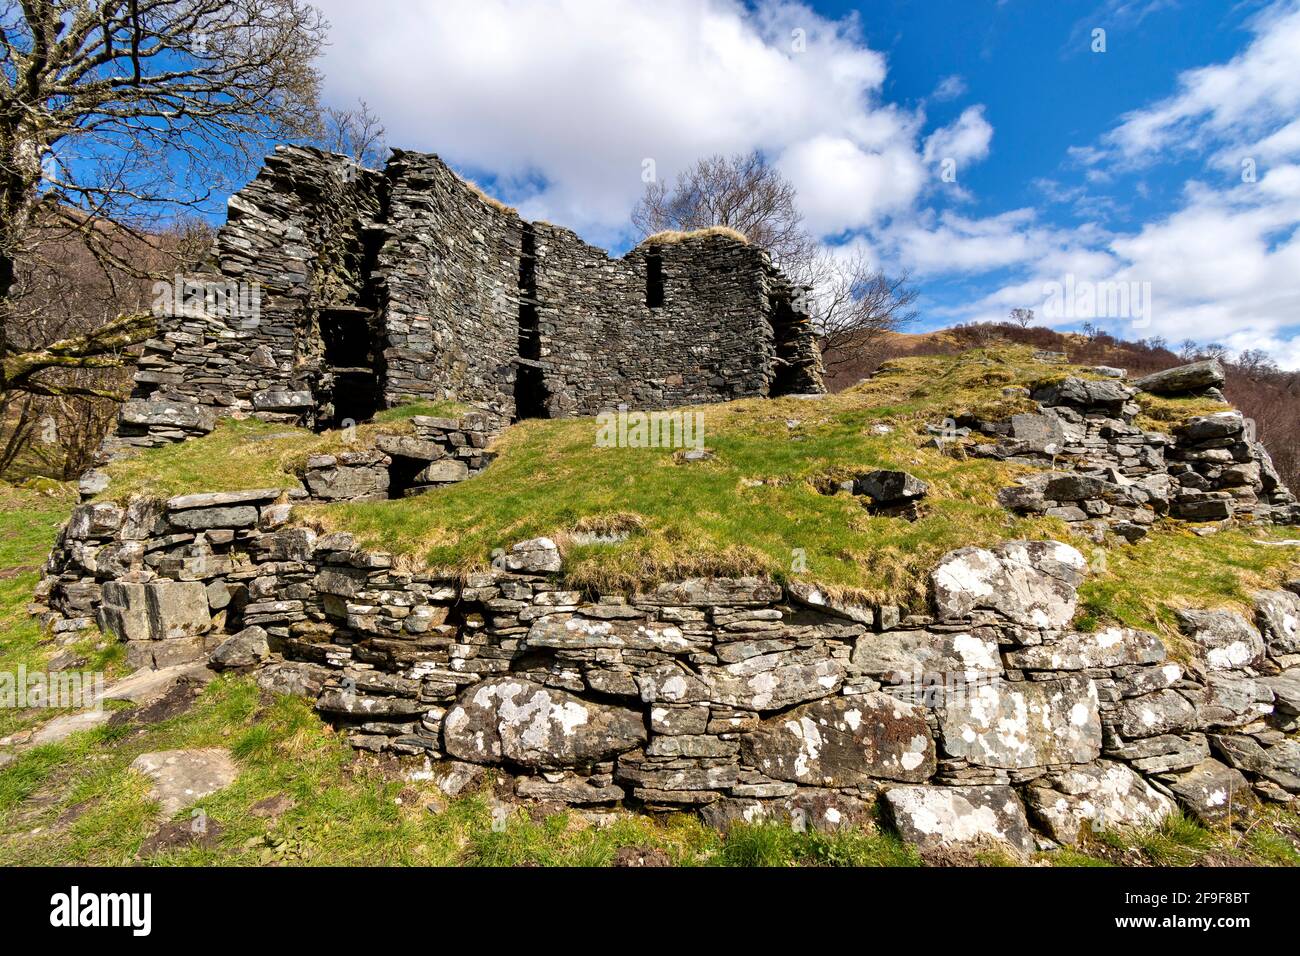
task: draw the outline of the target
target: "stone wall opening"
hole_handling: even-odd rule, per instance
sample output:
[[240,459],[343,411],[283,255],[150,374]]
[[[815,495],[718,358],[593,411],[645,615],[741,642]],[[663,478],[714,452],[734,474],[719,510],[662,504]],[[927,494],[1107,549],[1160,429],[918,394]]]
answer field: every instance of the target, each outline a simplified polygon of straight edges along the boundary
[[379,408],[381,401],[381,377],[377,368],[377,348],[372,320],[373,310],[361,306],[331,305],[320,309],[319,326],[323,349],[322,391],[327,392],[334,414],[321,417],[321,427],[343,427],[370,420]]
[[516,363],[514,391],[516,419],[550,417],[548,397],[541,360],[541,344],[536,286],[536,238],[532,225],[524,224],[522,234],[518,286],[519,308],[518,352]]
[[665,305],[665,294],[662,256],[655,251],[646,255],[646,305],[650,308],[659,308]]
[[802,379],[799,373],[799,367],[794,361],[799,342],[801,321],[788,296],[780,296],[773,299],[770,320],[772,328],[775,353],[773,363],[773,376],[768,393],[772,397],[800,392]]

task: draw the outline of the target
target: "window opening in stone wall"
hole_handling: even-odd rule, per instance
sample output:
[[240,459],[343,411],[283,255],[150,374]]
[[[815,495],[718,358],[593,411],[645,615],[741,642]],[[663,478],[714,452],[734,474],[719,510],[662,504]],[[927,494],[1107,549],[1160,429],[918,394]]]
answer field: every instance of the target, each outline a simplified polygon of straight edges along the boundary
[[548,396],[541,361],[541,346],[536,285],[535,232],[530,224],[523,227],[518,285],[519,307],[519,323],[514,396],[517,419],[549,417]]
[[646,258],[646,303],[648,307],[653,308],[663,307],[665,301],[662,257],[657,253],[649,253]]
[[374,332],[371,323],[373,311],[363,306],[335,306],[322,307],[319,317],[319,326],[323,345],[324,373],[322,384],[329,395],[334,413],[319,422],[320,426],[337,428],[370,420],[379,408],[381,397]]

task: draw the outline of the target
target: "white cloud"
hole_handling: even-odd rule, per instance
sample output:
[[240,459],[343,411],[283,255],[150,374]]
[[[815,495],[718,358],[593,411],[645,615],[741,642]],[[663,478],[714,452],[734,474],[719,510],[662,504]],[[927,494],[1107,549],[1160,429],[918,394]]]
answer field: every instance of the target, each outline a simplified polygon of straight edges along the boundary
[[962,76],[954,74],[946,77],[937,85],[932,95],[934,99],[941,102],[949,101],[959,98],[967,92],[967,84]]
[[[735,0],[671,0],[648,5],[630,0],[563,0],[549,4],[511,0],[389,0],[381,14],[354,0],[317,0],[334,26],[324,68],[328,98],[345,103],[363,95],[387,125],[389,143],[438,152],[461,166],[500,178],[525,213],[573,226],[598,241],[615,242],[642,187],[642,160],[652,158],[662,179],[703,155],[761,149],[796,178],[812,225],[830,230],[859,226],[908,205],[923,180],[916,142],[920,118],[879,102],[886,61],[862,41],[855,19],[828,21],[798,3],[762,0],[753,8]],[[828,162],[821,175],[812,175],[812,163]]]
[[1300,0],[1281,0],[1249,21],[1254,37],[1245,50],[1228,62],[1187,71],[1179,77],[1179,92],[1152,105],[1126,114],[1119,125],[1103,138],[1110,156],[1130,164],[1145,164],[1165,159],[1172,151],[1202,151],[1215,144],[1233,150],[1249,149],[1254,140],[1265,139],[1294,119],[1300,108],[1300,71],[1295,60],[1300,49]]
[[923,153],[926,163],[941,162],[946,159],[955,160],[959,166],[968,161],[982,160],[988,156],[994,128],[985,119],[983,105],[968,107],[953,124],[938,129],[926,138]]

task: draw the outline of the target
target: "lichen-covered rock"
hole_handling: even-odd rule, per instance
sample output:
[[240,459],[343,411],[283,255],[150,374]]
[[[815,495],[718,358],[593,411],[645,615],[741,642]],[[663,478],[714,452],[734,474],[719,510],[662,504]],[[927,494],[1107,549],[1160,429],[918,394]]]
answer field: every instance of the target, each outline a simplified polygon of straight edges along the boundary
[[1073,618],[1077,602],[1077,588],[1082,583],[1087,565],[1082,555],[1070,545],[1052,541],[1015,541],[993,549],[963,548],[947,554],[930,577],[936,611],[941,619],[963,619],[978,609],[993,611],[1020,625],[1044,628],[1062,628]]
[[836,832],[857,830],[873,822],[872,805],[865,800],[832,790],[808,788],[786,797],[772,799],[724,798],[702,808],[699,815],[706,825],[725,831],[737,824],[773,823],[788,827],[796,831]]
[[1231,814],[1239,814],[1254,802],[1248,782],[1240,772],[1210,757],[1188,771],[1170,778],[1168,785],[1180,803],[1203,824],[1212,825],[1222,822]]
[[572,694],[514,677],[498,677],[478,683],[465,690],[443,720],[444,743],[448,754],[475,763],[509,763],[536,768],[558,768],[584,765],[608,758],[646,743],[647,733],[642,714],[630,709],[587,701]]
[[1082,824],[1086,821],[1095,829],[1122,827],[1157,826],[1174,808],[1172,801],[1155,790],[1124,764],[1100,759],[1095,763],[1037,779],[1025,791],[1026,802],[1031,812],[1054,840],[1068,845],[1077,842]]
[[1226,379],[1222,366],[1215,360],[1206,360],[1172,368],[1151,374],[1133,382],[1134,387],[1155,394],[1181,394],[1222,386]]
[[687,635],[677,626],[666,623],[641,620],[612,620],[594,619],[567,613],[545,615],[533,622],[526,637],[525,647],[532,648],[575,649],[628,649],[678,654],[708,649],[708,642],[695,635]]
[[1196,645],[1208,668],[1215,670],[1231,670],[1251,667],[1259,663],[1265,654],[1265,644],[1259,633],[1239,613],[1224,610],[1204,611],[1178,609],[1175,613],[1184,632]]
[[922,709],[880,693],[859,696],[830,698],[804,705],[762,723],[757,730],[742,736],[742,758],[769,777],[808,785],[834,788],[868,786],[879,779],[918,783],[929,778],[935,770],[935,750]]
[[557,573],[562,570],[563,562],[556,543],[549,538],[542,537],[519,542],[513,545],[505,557],[506,569],[515,572],[533,574],[548,574]]
[[965,687],[962,693],[948,695],[939,717],[941,743],[946,754],[964,758],[976,766],[1010,769],[1021,769],[1056,764],[1089,763],[1100,754],[1102,739],[1097,690],[1092,679],[1071,677],[1058,680],[1017,682],[995,681]]
[[1112,718],[1121,736],[1128,739],[1160,736],[1193,728],[1197,722],[1196,708],[1185,697],[1173,690],[1168,689],[1125,700],[1116,706]]
[[925,674],[959,675],[966,680],[1002,675],[1003,669],[994,630],[977,628],[967,632],[944,632],[895,630],[880,634],[869,633],[857,638],[851,661],[866,674],[895,677],[900,680],[910,679],[919,672]]
[[1265,641],[1269,653],[1274,656],[1300,654],[1300,596],[1288,590],[1267,590],[1254,595],[1257,623]]
[[1004,786],[904,786],[891,788],[885,792],[885,805],[896,828],[904,841],[924,849],[963,845],[979,847],[990,841],[1005,843],[1022,852],[1032,852],[1034,844],[1023,807],[1012,788]]
[[765,653],[740,662],[719,667],[705,666],[700,669],[700,676],[706,686],[707,699],[713,703],[749,710],[762,711],[781,710],[796,704],[826,696],[838,690],[844,680],[844,666],[837,660],[814,651]]
[[1273,712],[1274,692],[1260,680],[1234,672],[1210,672],[1206,677],[1204,686],[1194,691],[1186,691],[1187,695],[1196,708],[1198,728],[1205,729],[1243,726]]
[[1094,632],[1069,633],[1041,644],[1010,652],[1007,656],[1008,666],[1028,670],[1072,671],[1093,668],[1110,668],[1128,665],[1144,665],[1160,663],[1166,656],[1166,651],[1159,637],[1152,633],[1128,628],[1112,627]]
[[1265,747],[1252,737],[1244,735],[1211,735],[1210,739],[1216,752],[1234,768],[1265,778],[1292,794],[1300,794],[1300,741],[1285,739],[1271,746]]
[[635,595],[635,604],[686,606],[720,605],[732,606],[769,603],[781,599],[782,593],[780,586],[769,579],[756,577],[735,578],[693,578],[661,584],[649,593]]

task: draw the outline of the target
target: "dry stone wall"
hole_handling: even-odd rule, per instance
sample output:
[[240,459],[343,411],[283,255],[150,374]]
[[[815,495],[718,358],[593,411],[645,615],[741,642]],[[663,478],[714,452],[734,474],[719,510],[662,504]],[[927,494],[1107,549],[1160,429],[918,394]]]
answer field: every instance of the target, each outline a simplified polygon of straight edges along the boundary
[[250,669],[267,689],[305,695],[360,748],[429,759],[437,772],[469,775],[472,767],[496,767],[521,799],[698,811],[714,825],[771,817],[831,829],[863,822],[879,800],[904,837],[926,847],[998,838],[1021,850],[1077,840],[1081,826],[1150,825],[1178,805],[1211,822],[1257,799],[1291,802],[1300,786],[1300,583],[1258,595],[1253,622],[1229,612],[1188,613],[1182,623],[1195,657],[1175,663],[1157,636],[1120,627],[1081,633],[1070,628],[1087,565],[1078,550],[1058,542],[1023,542],[952,552],[933,570],[930,611],[906,616],[894,607],[845,606],[810,586],[755,578],[679,580],[634,594],[585,594],[565,586],[562,555],[547,538],[517,543],[501,554],[493,570],[460,579],[402,569],[390,554],[361,549],[352,536],[285,524],[290,507],[269,491],[81,505],[62,536],[43,588],[50,622],[98,623],[126,640],[132,662],[158,665],[210,655],[215,667]]

